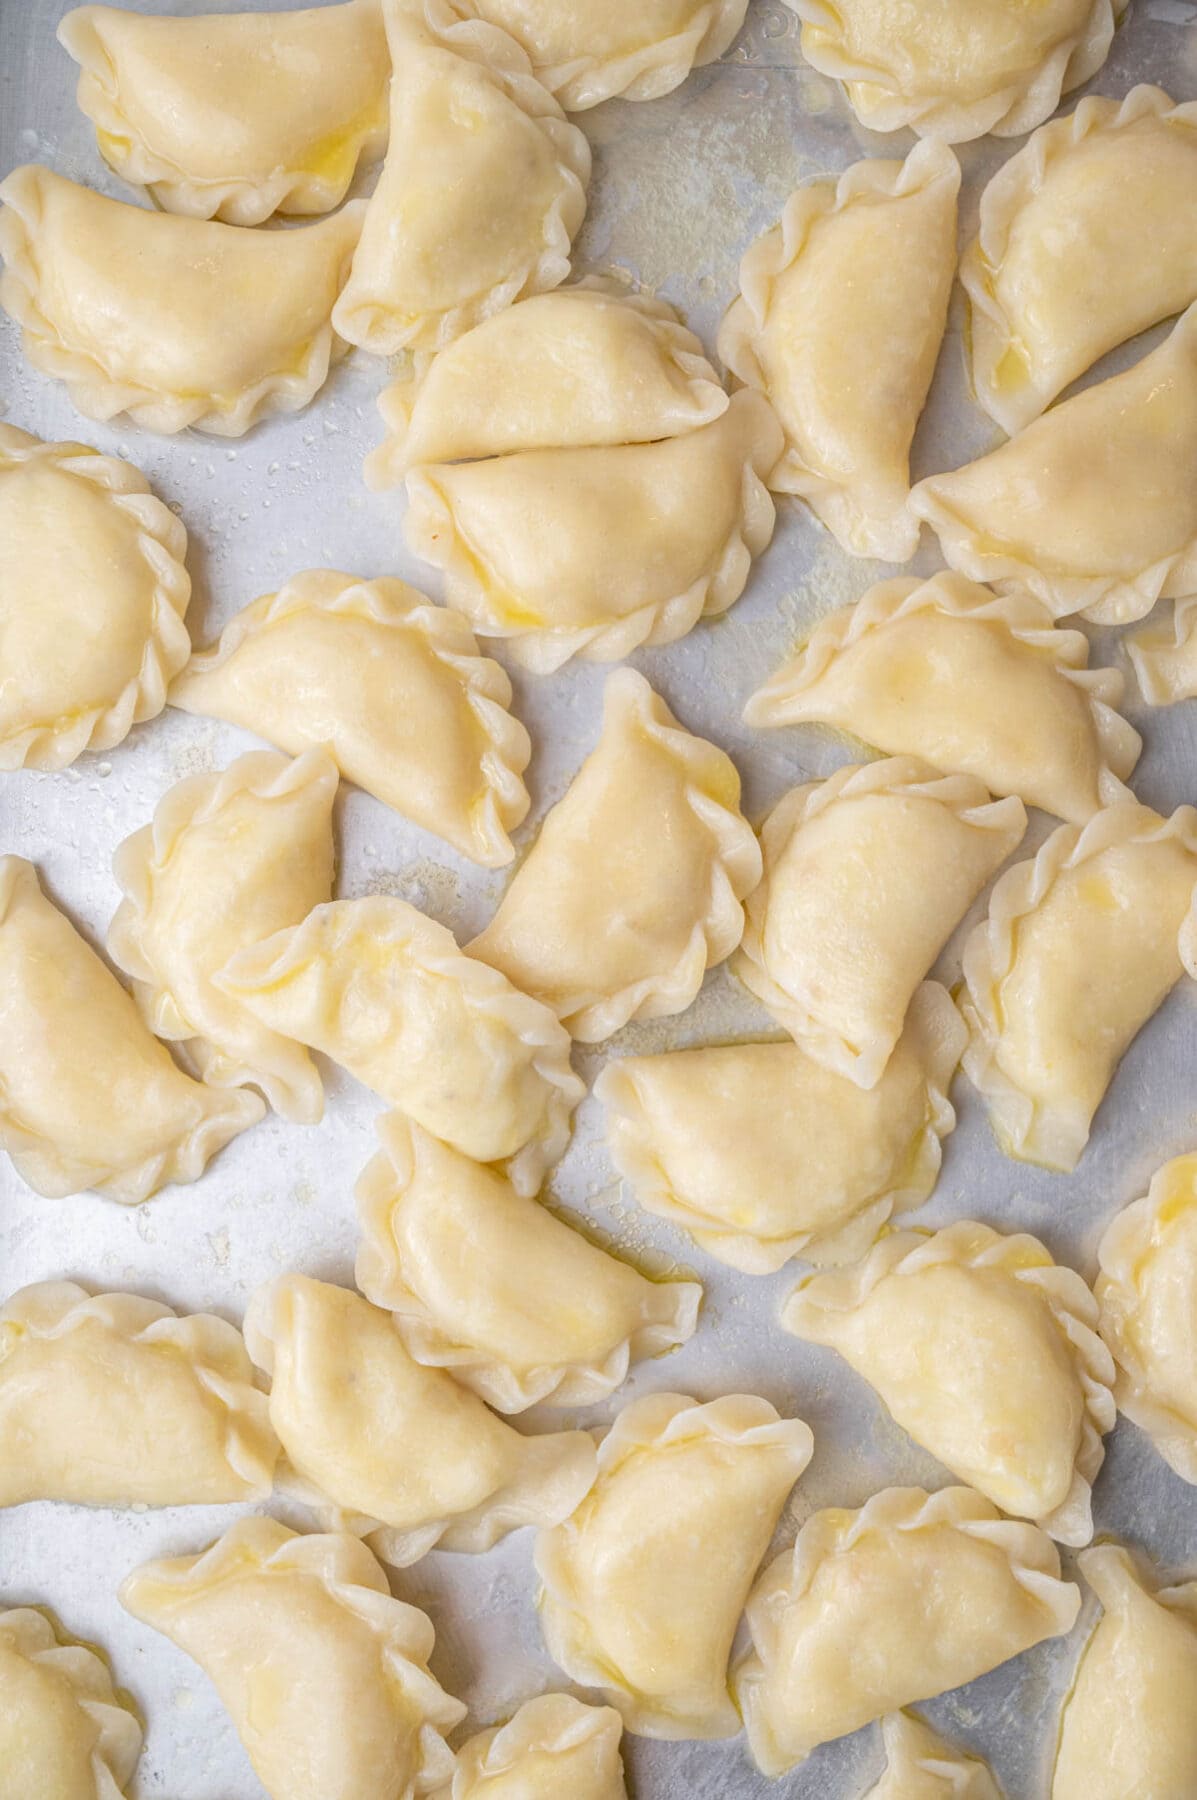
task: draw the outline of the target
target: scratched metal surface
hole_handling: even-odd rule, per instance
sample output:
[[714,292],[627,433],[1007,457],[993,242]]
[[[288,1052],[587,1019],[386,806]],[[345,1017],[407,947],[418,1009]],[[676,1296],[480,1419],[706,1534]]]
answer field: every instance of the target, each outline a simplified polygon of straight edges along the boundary
[[[725,60],[651,105],[611,104],[582,116],[597,168],[577,268],[625,267],[678,303],[709,344],[747,241],[773,221],[797,179],[908,144],[862,134],[831,85],[801,64],[795,22],[776,0],[752,0],[747,28]],[[437,591],[402,545],[399,500],[365,492],[358,467],[378,435],[374,401],[386,371],[358,352],[304,414],[260,427],[235,444],[187,432],[173,440],[79,418],[62,388],[24,365],[14,327],[0,321],[0,415],[49,439],[76,436],[135,461],[188,524],[196,596],[188,619],[197,642],[207,641],[236,609],[308,565],[400,575]],[[287,1266],[348,1282],[355,1245],[352,1181],[371,1153],[376,1099],[329,1066],[327,1118],[309,1130],[272,1118],[234,1143],[201,1180],[129,1211],[89,1195],[54,1203],[34,1197],[0,1158],[0,1286],[65,1275],[239,1318],[252,1288]],[[943,1471],[890,1424],[864,1384],[832,1357],[782,1335],[774,1313],[795,1272],[757,1281],[721,1267],[620,1193],[589,1101],[551,1190],[619,1245],[701,1273],[708,1296],[697,1338],[665,1363],[641,1365],[613,1405],[652,1388],[758,1392],[812,1422],[817,1454],[782,1523],[783,1541],[818,1506],[859,1503],[887,1482],[943,1482]],[[120,1514],[32,1504],[0,1515],[0,1604],[48,1603],[75,1634],[102,1644],[147,1721],[146,1746],[132,1794],[184,1800],[260,1800],[261,1791],[212,1689],[189,1661],[118,1608],[115,1586],[144,1557],[198,1549],[230,1521],[232,1508]],[[1143,1190],[1155,1165],[1197,1142],[1197,1003],[1182,986],[1130,1051],[1077,1174],[1058,1177],[1004,1160],[965,1081],[940,1185],[920,1223],[976,1216],[1004,1229],[1030,1229],[1088,1276],[1103,1222]],[[754,818],[795,781],[830,772],[846,752],[815,732],[752,735],[738,722],[742,702],[811,621],[862,592],[882,570],[845,558],[797,503],[782,502],[775,539],[729,617],[635,660],[689,725],[712,736],[736,757]],[[0,777],[0,848],[35,858],[59,901],[94,939],[102,936],[117,900],[110,855],[181,775],[222,766],[252,742],[230,727],[168,711],[105,758],[87,757],[65,774]],[[529,1532],[480,1557],[435,1554],[395,1579],[396,1592],[428,1608],[437,1628],[436,1673],[470,1704],[473,1730],[562,1679],[541,1647],[534,1609]],[[31,159],[122,197],[73,101],[73,66],[53,38],[67,0],[0,0],[0,172]],[[941,1728],[989,1756],[1010,1800],[1045,1794],[1057,1712],[1081,1639],[1037,1650],[924,1709]],[[754,1773],[742,1740],[703,1745],[624,1740],[637,1800],[848,1800],[866,1790],[881,1764],[873,1728],[821,1751],[776,1786]],[[398,892],[467,936],[483,924],[503,884],[355,791],[340,799],[340,893]],[[1167,1562],[1197,1555],[1197,1499],[1128,1424],[1117,1426],[1095,1494],[1098,1532],[1124,1535]],[[518,836],[525,845],[594,738],[603,670],[576,665],[545,681],[516,676],[517,704],[534,737],[533,815]],[[1197,95],[1197,7],[1174,0],[1135,0],[1108,64],[1089,90],[1121,97],[1138,79],[1157,79],[1179,99]],[[957,308],[917,447],[916,473],[954,465],[992,441],[992,429],[966,397]],[[1197,706],[1149,714],[1131,690],[1126,707],[1147,741],[1134,787],[1162,810],[1197,797]],[[683,1018],[623,1032],[611,1050],[643,1050],[767,1030],[767,1019],[721,971]],[[966,146],[962,228],[969,228],[981,182],[1016,145]],[[1096,660],[1123,659],[1111,634],[1094,634]],[[603,1053],[578,1052],[583,1074],[593,1077]],[[154,10],[195,11],[192,0],[163,0]],[[1047,829],[1035,819],[1028,850]]]

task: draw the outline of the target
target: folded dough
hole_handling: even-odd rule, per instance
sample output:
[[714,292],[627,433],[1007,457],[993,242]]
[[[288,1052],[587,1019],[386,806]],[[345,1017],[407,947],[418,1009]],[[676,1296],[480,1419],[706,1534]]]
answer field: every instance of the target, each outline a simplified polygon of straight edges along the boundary
[[908,1007],[920,983],[974,900],[1026,832],[1026,810],[1015,796],[994,802],[981,782],[969,775],[944,776],[912,757],[844,766],[828,779],[795,787],[777,804],[760,829],[764,878],[747,900],[744,937],[729,966],[810,1057],[865,1089],[876,1086],[902,1033]]
[[0,1507],[43,1499],[101,1506],[168,1506],[256,1500],[269,1496],[279,1447],[239,1331],[212,1314],[177,1315],[171,1308],[130,1293],[89,1294],[75,1283],[60,1281],[26,1286],[0,1306]]
[[547,1693],[525,1703],[504,1726],[483,1731],[468,1739],[459,1749],[453,1782],[437,1800],[628,1800],[619,1749],[623,1727],[618,1713],[609,1707],[591,1707],[564,1693]]
[[985,919],[966,941],[963,958],[966,991],[960,1005],[971,1036],[962,1064],[989,1107],[991,1122],[1005,1154],[1065,1172],[1075,1167],[1088,1140],[1091,1123],[1124,1052],[1186,970],[1197,978],[1197,810],[1181,806],[1167,819],[1132,801],[1104,809],[1083,829],[1062,826],[1049,837],[1033,859],[1016,864],[998,881]]
[[1094,1289],[1100,1306],[1100,1330],[1119,1368],[1114,1390],[1119,1410],[1146,1432],[1168,1464],[1184,1479],[1197,1485],[1197,1154],[1191,1153],[1166,1162],[1153,1176],[1148,1194],[1123,1209],[1107,1227],[1097,1252],[1100,1270]]
[[846,731],[891,754],[912,754],[942,770],[973,774],[994,794],[1016,796],[1078,824],[1102,807],[1130,796],[1124,784],[1142,749],[1139,734],[1114,710],[1123,696],[1123,677],[1116,669],[1087,669],[1089,644],[1082,632],[1055,628],[1047,611],[1027,593],[1013,591],[1000,596],[958,575],[943,572],[925,581],[905,577],[876,584],[854,605],[837,610],[818,625],[804,646],[748,701],[743,718],[758,728],[817,722]]
[[1001,1795],[985,1763],[946,1743],[925,1722],[908,1712],[894,1712],[880,1721],[887,1765],[881,1779],[869,1791],[864,1800],[1001,1800]]
[[1081,1572],[1105,1609],[1086,1645],[1062,1717],[1050,1800],[1161,1800],[1197,1793],[1197,1736],[1192,1728],[1197,1699],[1197,1580],[1167,1587],[1148,1586],[1124,1547],[1110,1542],[1087,1550],[1078,1558]]
[[15,856],[0,857],[0,1142],[22,1177],[37,1192],[54,1199],[92,1188],[126,1204],[142,1202],[167,1183],[194,1181],[221,1147],[264,1115],[265,1105],[256,1093],[210,1088],[186,1077],[144,1025],[133,1000],[87,942],[42,891],[33,865]]
[[963,254],[960,276],[971,303],[971,363],[975,393],[987,412],[1013,436],[1107,351],[1197,300],[1197,104],[1175,105],[1160,88],[1140,84],[1122,101],[1088,96],[1070,116],[1047,124],[992,177],[981,198],[979,233]]
[[784,0],[803,20],[801,48],[810,65],[845,84],[849,102],[863,125],[879,132],[911,127],[919,134],[958,143],[986,135],[1013,136],[1032,130],[1056,109],[1062,94],[1088,80],[1106,61],[1115,28],[1129,0],[1040,0],[1012,7],[1007,0],[862,0]]
[[1163,706],[1197,695],[1197,598],[1189,597],[1177,601],[1170,617],[1126,637],[1126,647],[1144,698],[1150,705]]
[[394,577],[366,580],[320,568],[295,575],[276,593],[259,598],[230,620],[216,645],[198,653],[170,688],[169,701],[184,710],[217,716],[267,738],[294,755],[316,746],[330,753],[344,777],[486,867],[500,867],[514,858],[508,832],[525,817],[530,802],[522,777],[532,752],[527,732],[510,711],[512,688],[504,669],[481,654],[466,621]]
[[535,1562],[544,1587],[538,1604],[549,1652],[576,1683],[602,1689],[631,1731],[649,1737],[709,1739],[736,1735],[740,1721],[727,1689],[727,1663],[748,1590],[791,1488],[810,1460],[814,1440],[800,1419],[782,1419],[766,1400],[738,1393],[700,1404],[684,1395],[655,1392],[625,1406],[600,1444],[598,1479],[592,1491],[566,1523],[537,1536]]
[[964,1487],[949,1487],[931,1495],[918,1488],[890,1488],[874,1495],[860,1510],[830,1509],[815,1513],[802,1529],[793,1548],[771,1562],[755,1586],[746,1610],[753,1646],[732,1674],[753,1757],[765,1774],[776,1778],[803,1761],[818,1744],[838,1738],[895,1709],[968,1682],[1045,1639],[1069,1632],[1081,1607],[1078,1587],[1061,1580],[1058,1552],[1048,1536],[1030,1524],[1002,1519],[990,1501]]
[[144,16],[107,6],[85,5],[66,15],[56,36],[79,66],[78,106],[94,123],[101,154],[126,181],[147,186],[156,204],[167,211],[244,226],[258,226],[274,212],[317,215],[342,201],[359,163],[381,156],[387,137],[386,91],[390,68],[378,0],[351,0],[296,12],[243,12],[186,18]]
[[382,357],[402,349],[435,350],[520,297],[556,287],[568,275],[571,244],[584,216],[591,159],[588,143],[533,74],[527,56],[507,33],[478,19],[458,19],[445,0],[381,0],[392,64],[389,148],[367,212],[350,277],[332,313],[336,330],[344,339]]
[[450,1779],[454,1760],[442,1734],[460,1723],[467,1709],[442,1689],[427,1667],[435,1635],[426,1613],[391,1596],[383,1569],[363,1543],[342,1533],[300,1535],[267,1517],[246,1517],[202,1553],[145,1563],[124,1580],[119,1597],[128,1611],[178,1644],[210,1677],[271,1800],[359,1800],[415,1800]]
[[941,141],[918,143],[905,162],[869,159],[854,164],[838,178],[810,182],[790,195],[780,223],[751,244],[740,266],[740,292],[719,329],[718,353],[735,377],[768,395],[786,434],[786,449],[767,479],[771,488],[803,497],[844,548],[852,554],[901,563],[913,557],[921,528],[908,509],[910,447],[938,359],[956,264],[956,198],[961,179],[958,160]]
[[0,594],[0,771],[63,769],[86,751],[111,750],[133,727],[162,711],[167,684],[191,654],[184,619],[190,595],[190,579],[184,564],[188,537],[182,524],[153,494],[137,468],[77,443],[48,443],[0,422],[0,542],[4,549]]
[[75,1643],[62,1643],[43,1612],[21,1608],[0,1612],[0,1689],[5,1703],[0,1708],[0,1800],[123,1800],[141,1751],[143,1732],[127,1703],[118,1696],[105,1662],[93,1651]]
[[1044,1245],[1026,1233],[1005,1236],[981,1224],[963,1220],[933,1234],[904,1231],[885,1237],[856,1265],[806,1278],[783,1306],[780,1323],[797,1337],[833,1348],[873,1386],[898,1424],[952,1471],[1009,1514],[1031,1519],[1060,1542],[1083,1546],[1092,1536],[1091,1488],[1104,1459],[1103,1437],[1115,1423],[1113,1359],[1097,1334],[1098,1304],[1079,1274],[1054,1262]]
[[440,1369],[422,1367],[410,1358],[389,1316],[351,1290],[290,1273],[255,1292],[243,1326],[250,1355],[271,1376],[270,1415],[287,1459],[279,1484],[324,1513],[335,1526],[366,1537],[384,1561],[405,1567],[435,1548],[479,1553],[522,1525],[553,1525],[570,1514],[594,1482],[595,1454],[592,1439],[582,1430],[522,1436]]
[[706,970],[725,959],[740,941],[744,922],[742,900],[760,879],[761,858],[755,837],[740,812],[740,778],[725,752],[686,731],[639,673],[621,668],[606,679],[601,737],[564,795],[545,818],[538,838],[517,871],[492,921],[468,950],[551,1007],[576,1039],[598,1043],[632,1019],[659,1017],[684,1011],[696,996]]
[[771,1274],[796,1255],[817,1263],[841,1261],[864,1253],[891,1215],[921,1206],[934,1189],[940,1165],[940,1142],[956,1125],[947,1093],[968,1034],[945,988],[925,982],[912,998],[904,1032],[878,1083],[869,1091],[815,1063],[792,1043],[744,1043],[618,1059],[605,1065],[593,1089],[606,1108],[607,1143],[613,1161],[645,1209],[680,1226],[710,1255],[750,1274]]

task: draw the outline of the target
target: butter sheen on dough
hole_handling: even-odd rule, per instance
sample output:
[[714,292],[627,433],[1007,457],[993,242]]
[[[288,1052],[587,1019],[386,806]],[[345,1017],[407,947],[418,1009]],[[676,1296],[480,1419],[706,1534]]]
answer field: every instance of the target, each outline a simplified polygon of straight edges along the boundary
[[61,1643],[54,1627],[40,1610],[20,1608],[0,1612],[0,1686],[5,1702],[0,1712],[0,1800],[29,1800],[35,1795],[61,1800],[124,1800],[140,1754],[143,1732],[132,1712],[116,1693],[107,1665],[97,1653],[80,1645]]
[[439,1792],[435,1800],[566,1800],[628,1800],[619,1750],[623,1727],[619,1714],[610,1707],[591,1707],[564,1693],[547,1693],[525,1703],[505,1725],[472,1735],[459,1749],[452,1784]]

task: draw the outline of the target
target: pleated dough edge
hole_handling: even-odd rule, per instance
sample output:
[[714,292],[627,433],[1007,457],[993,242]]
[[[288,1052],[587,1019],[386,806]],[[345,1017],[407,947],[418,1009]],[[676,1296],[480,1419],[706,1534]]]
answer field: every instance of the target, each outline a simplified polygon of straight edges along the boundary
[[91,1758],[94,1800],[125,1800],[124,1790],[133,1775],[142,1748],[143,1731],[131,1708],[121,1699],[114,1686],[108,1666],[99,1654],[81,1645],[61,1643],[55,1629],[44,1613],[29,1606],[0,1611],[0,1633],[26,1662],[43,1667],[67,1681],[77,1705],[95,1727],[97,1735]]

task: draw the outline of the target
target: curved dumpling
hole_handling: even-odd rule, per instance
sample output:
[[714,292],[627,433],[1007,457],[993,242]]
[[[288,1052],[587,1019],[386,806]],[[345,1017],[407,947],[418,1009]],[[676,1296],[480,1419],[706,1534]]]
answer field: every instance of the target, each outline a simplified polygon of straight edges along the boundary
[[586,1090],[571,1068],[569,1036],[546,1006],[517,989],[497,970],[459,950],[451,931],[396,897],[378,895],[320,905],[301,923],[235,955],[217,978],[217,987],[272,1030],[321,1050],[429,1131],[480,1163],[509,1161],[511,1177],[521,1191],[533,1194],[568,1143],[571,1114]]
[[747,899],[745,934],[730,967],[810,1057],[866,1089],[878,1082],[899,1039],[915,991],[973,901],[1026,832],[1026,810],[1016,797],[993,802],[981,782],[968,775],[944,776],[911,757],[843,767],[828,779],[792,788],[770,813],[760,831],[764,863],[762,883]]
[[440,1800],[567,1800],[628,1800],[619,1749],[623,1726],[619,1714],[609,1707],[591,1707],[564,1693],[547,1693],[525,1703],[505,1725],[475,1734],[459,1748],[453,1781]]
[[228,1711],[258,1777],[274,1800],[362,1800],[412,1800],[451,1779],[454,1759],[442,1735],[460,1723],[467,1709],[443,1690],[427,1666],[434,1644],[433,1626],[423,1611],[391,1597],[385,1573],[364,1543],[342,1533],[300,1535],[266,1517],[245,1517],[201,1554],[154,1561],[139,1566],[121,1585],[120,1598],[127,1611],[170,1638],[207,1673]]
[[718,354],[736,377],[767,394],[786,433],[786,449],[767,479],[772,489],[801,496],[849,553],[896,562],[908,561],[917,548],[920,526],[908,511],[910,447],[939,354],[956,263],[956,201],[961,172],[955,156],[940,142],[918,144],[904,163],[872,159],[856,163],[837,179],[814,181],[791,194],[780,223],[751,245],[740,266],[740,293],[719,329]]
[[41,1499],[104,1506],[168,1506],[262,1499],[269,1496],[278,1449],[264,1396],[254,1388],[254,1370],[236,1328],[212,1314],[177,1315],[171,1308],[130,1293],[89,1294],[73,1282],[46,1282],[23,1288],[0,1306],[0,1507]]
[[1150,704],[1160,706],[1197,696],[1197,599],[1188,597],[1177,601],[1171,617],[1126,637],[1126,647],[1144,698]]
[[0,422],[0,540],[3,574],[0,584],[0,771],[65,768],[86,750],[107,750],[122,742],[133,725],[157,716],[165,704],[166,686],[190,655],[190,640],[183,620],[190,596],[185,528],[132,465],[77,443],[48,443]]
[[612,662],[640,647],[674,642],[705,616],[726,612],[744,590],[752,560],[770,541],[776,516],[764,479],[782,451],[782,433],[773,412],[761,395],[743,389],[713,423],[658,442],[532,451],[456,466],[424,466],[407,475],[406,539],[418,556],[446,572],[446,597],[469,616],[480,635],[506,638],[511,655],[537,673],[551,672],[575,654]]
[[772,1536],[787,1495],[809,1462],[813,1443],[810,1429],[799,1419],[782,1419],[768,1402],[750,1395],[728,1395],[703,1405],[679,1394],[652,1393],[624,1407],[600,1445],[598,1479],[592,1491],[566,1523],[538,1535],[535,1561],[544,1588],[539,1602],[546,1641],[553,1657],[579,1685],[602,1689],[632,1732],[659,1738],[716,1738],[736,1735],[740,1721],[727,1689],[727,1666],[736,1629],[752,1579]]
[[594,1482],[595,1456],[592,1438],[578,1430],[523,1437],[441,1370],[422,1367],[410,1359],[389,1316],[352,1291],[294,1274],[280,1277],[254,1295],[245,1318],[245,1340],[255,1361],[271,1375],[270,1415],[288,1462],[280,1483],[369,1541],[386,1561],[405,1567],[434,1548],[483,1552],[514,1529],[531,1524],[551,1525],[568,1516]]
[[1184,1479],[1197,1485],[1197,1153],[1189,1153],[1164,1164],[1153,1176],[1148,1194],[1122,1210],[1107,1227],[1098,1250],[1100,1272],[1094,1288],[1100,1308],[1100,1330],[1119,1368],[1114,1390],[1119,1410],[1146,1432],[1168,1464]]
[[378,183],[369,204],[349,279],[334,308],[333,323],[341,337],[383,357],[405,348],[433,351],[520,297],[555,287],[568,275],[571,242],[582,221],[591,160],[588,142],[534,75],[526,55],[505,32],[475,19],[458,20],[441,0],[381,0],[392,64],[389,148]]
[[147,185],[157,205],[172,212],[244,226],[259,225],[274,212],[315,215],[342,201],[358,162],[380,156],[387,137],[386,91],[390,68],[378,0],[351,0],[295,12],[244,12],[185,18],[144,16],[104,5],[83,5],[62,19],[56,36],[79,66],[78,106],[94,123],[101,154],[127,182]]
[[1084,829],[1061,827],[1046,840],[1035,858],[1015,865],[996,883],[987,918],[969,937],[962,956],[966,990],[961,1006],[971,1037],[962,1059],[966,1072],[985,1100],[999,1141],[1006,1154],[1062,1171],[1073,1169],[1088,1140],[1092,1120],[1124,1052],[1186,970],[1197,976],[1197,810],[1182,806],[1168,819],[1131,801],[1100,812]]
[[194,776],[174,785],[157,805],[153,822],[123,842],[114,856],[114,871],[124,897],[108,931],[111,957],[134,981],[134,993],[152,1030],[168,1039],[183,1040],[198,1072],[216,1087],[258,1085],[282,1115],[311,1124],[323,1114],[323,1087],[315,1065],[301,1045],[267,1027],[212,981],[235,952],[286,926],[297,924],[331,892],[334,862],[332,811],[338,783],[336,767],[322,752],[310,751],[296,761],[271,752],[245,754],[220,774]]
[[33,1795],[55,1800],[122,1800],[140,1755],[143,1733],[134,1715],[115,1690],[107,1666],[97,1653],[75,1642],[62,1643],[42,1611],[20,1608],[0,1612],[0,1690],[5,1700],[0,1712],[0,1793],[4,1800],[32,1800]]
[[331,570],[308,570],[294,577],[277,593],[261,597],[234,617],[214,646],[197,654],[171,687],[169,702],[187,711],[210,714],[257,733],[296,755],[315,746],[330,753],[344,777],[486,867],[501,867],[515,855],[507,833],[525,817],[530,802],[522,777],[531,755],[529,735],[510,711],[511,683],[499,664],[481,655],[466,621],[393,577],[363,580]]
[[817,1745],[846,1734],[888,1712],[968,1682],[1045,1639],[1069,1632],[1080,1608],[1079,1589],[1061,1580],[1058,1554],[1050,1539],[1033,1525],[1002,1519],[990,1501],[964,1487],[950,1487],[930,1495],[920,1488],[889,1488],[875,1495],[860,1510],[828,1509],[811,1516],[793,1547],[769,1564],[747,1603],[752,1648],[733,1673],[733,1684],[757,1765],[769,1776],[779,1776],[804,1760]]
[[683,728],[641,675],[624,668],[607,677],[601,739],[543,825],[491,922],[468,950],[551,1007],[576,1039],[600,1042],[630,1020],[681,1013],[695,998],[707,968],[726,959],[744,931],[743,898],[761,878],[760,847],[740,811],[740,778],[727,754]]
[[1122,102],[1094,96],[1084,99],[1071,116],[1045,125],[990,181],[981,198],[979,233],[964,252],[959,273],[971,303],[971,361],[974,389],[985,410],[1011,435],[1026,425],[1106,352],[1197,300],[1197,105],[1175,105],[1161,89],[1140,84]]
[[1054,1262],[1043,1244],[1026,1233],[1007,1236],[965,1220],[930,1235],[905,1230],[886,1237],[856,1266],[808,1277],[782,1307],[781,1324],[799,1338],[833,1348],[874,1387],[897,1422],[922,1446],[1007,1513],[1031,1519],[1063,1543],[1086,1544],[1092,1536],[1091,1488],[1104,1458],[1103,1435],[1114,1427],[1113,1362],[1096,1331],[1098,1306],[1079,1274]]
[[881,1724],[887,1766],[880,1780],[868,1792],[864,1800],[1001,1800],[1000,1793],[985,1763],[947,1744],[924,1721],[904,1711],[886,1715]]
[[920,134],[958,143],[985,135],[1014,136],[1032,130],[1054,111],[1064,93],[1086,81],[1106,62],[1115,27],[1129,0],[1041,0],[1011,9],[1010,0],[849,0],[785,0],[803,21],[801,52],[814,68],[844,82],[852,108],[864,126],[881,132],[911,127]]
[[1197,311],[1196,305],[1183,316],[1165,342],[1128,370],[1061,402],[1006,444],[957,470],[923,480],[912,492],[911,507],[936,530],[946,562],[976,580],[1010,580],[1021,583],[1056,616],[1080,611],[1096,623],[1120,624],[1143,617],[1160,598],[1187,594],[1197,586],[1197,489],[1188,477],[1197,454]]
[[1130,797],[1124,784],[1142,749],[1138,733],[1114,710],[1123,695],[1123,677],[1115,669],[1087,669],[1089,643],[1081,632],[1054,628],[1046,609],[1024,592],[997,595],[957,575],[940,574],[925,581],[903,577],[875,585],[854,605],[837,610],[816,627],[804,647],[751,698],[743,715],[750,725],[766,727],[821,722],[852,734],[891,754],[912,754],[940,769],[975,775],[995,795],[1018,795],[1025,802],[1080,824],[1104,805]]
[[218,1149],[265,1114],[261,1097],[242,1090],[218,1090],[192,1080],[177,1068],[165,1047],[148,1032],[133,1000],[87,942],[42,891],[33,865],[14,856],[0,858],[0,1143],[25,1181],[43,1196],[60,1197],[91,1188],[130,1205],[147,1199],[165,1183],[195,1181]]
[[687,1230],[702,1250],[750,1274],[770,1274],[798,1255],[816,1263],[840,1261],[864,1252],[893,1213],[911,1210],[929,1198],[939,1173],[941,1140],[956,1124],[947,1093],[966,1038],[965,1028],[945,988],[925,982],[910,1003],[905,1030],[879,1081],[869,1091],[815,1063],[792,1043],[745,1043],[618,1059],[606,1064],[593,1089],[606,1108],[607,1145],[613,1160],[645,1209]]

